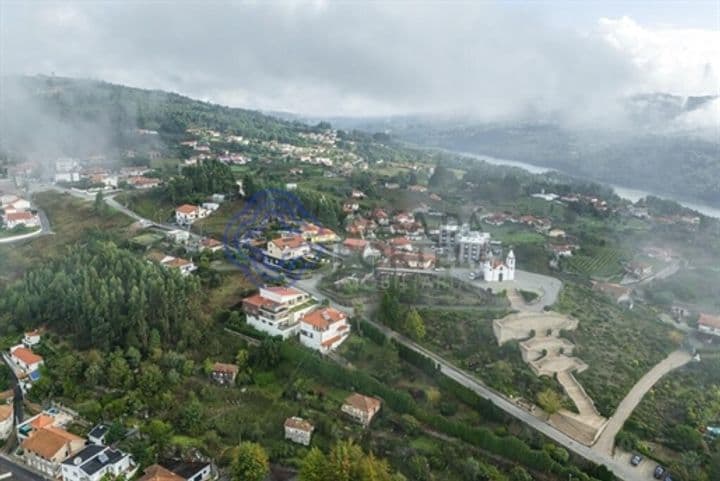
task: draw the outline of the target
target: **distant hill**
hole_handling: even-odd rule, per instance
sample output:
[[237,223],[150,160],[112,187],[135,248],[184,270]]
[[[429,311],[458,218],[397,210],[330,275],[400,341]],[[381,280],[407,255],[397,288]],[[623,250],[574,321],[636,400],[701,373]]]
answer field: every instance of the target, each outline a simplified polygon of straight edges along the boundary
[[286,141],[297,140],[297,132],[309,129],[305,124],[283,120],[251,110],[226,107],[191,99],[175,93],[134,88],[99,81],[41,76],[27,77],[3,77],[2,102],[3,107],[0,111],[0,149],[50,155],[87,155],[94,152],[120,150],[138,146],[138,129],[157,132],[160,139],[176,139],[183,136],[187,128],[197,126],[220,130],[256,139]]

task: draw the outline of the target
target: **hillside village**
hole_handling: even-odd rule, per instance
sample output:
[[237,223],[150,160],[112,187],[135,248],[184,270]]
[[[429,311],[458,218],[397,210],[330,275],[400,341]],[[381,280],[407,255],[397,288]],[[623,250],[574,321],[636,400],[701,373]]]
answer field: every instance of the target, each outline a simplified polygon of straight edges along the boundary
[[[23,396],[0,406],[0,432],[11,447],[9,457],[44,477],[69,481],[119,479],[199,481],[232,477],[236,447],[250,441],[269,454],[274,470],[268,479],[292,479],[316,447],[327,453],[348,439],[386,457],[409,479],[464,479],[459,466],[438,466],[429,447],[405,446],[414,432],[432,446],[445,439],[457,452],[490,466],[500,458],[497,480],[510,480],[506,464],[518,464],[531,479],[611,479],[589,462],[546,439],[539,441],[474,390],[445,378],[425,351],[446,358],[478,383],[576,441],[591,447],[602,427],[588,437],[582,416],[589,411],[590,423],[606,423],[621,400],[642,375],[674,350],[714,351],[720,340],[720,306],[707,299],[687,303],[674,294],[658,303],[650,287],[667,282],[693,258],[682,242],[711,235],[707,218],[650,199],[632,204],[599,187],[552,175],[537,176],[454,157],[410,150],[325,125],[299,127],[283,140],[261,138],[230,129],[192,125],[172,134],[172,144],[166,132],[144,127],[133,134],[153,141],[151,150],[122,150],[120,159],[104,155],[12,163],[1,185],[2,234],[18,235],[41,229],[41,213],[58,222],[41,191],[87,209],[84,215],[106,220],[112,211],[130,217],[120,234],[96,231],[75,250],[88,252],[82,263],[94,265],[78,281],[88,293],[105,268],[117,286],[124,271],[142,287],[96,293],[128,307],[128,312],[102,311],[122,323],[132,314],[144,318],[154,302],[184,290],[194,293],[162,305],[169,318],[115,329],[102,324],[90,333],[99,339],[116,334],[107,350],[84,346],[57,327],[51,303],[37,293],[34,306],[21,306],[13,294],[0,307],[1,319],[14,327],[2,354]],[[598,336],[611,336],[632,370],[609,372],[596,345]],[[34,272],[22,289],[43,288],[54,295],[79,296],[66,278],[42,283],[49,272]],[[683,463],[659,452],[657,462],[685,470]],[[605,390],[597,379],[615,375],[618,380]],[[125,256],[105,262],[115,247]],[[171,340],[158,334],[172,331],[179,337]],[[629,463],[608,458],[614,468]],[[659,231],[679,242],[662,241]],[[640,443],[622,447],[636,452]],[[412,382],[398,379],[401,370]]]

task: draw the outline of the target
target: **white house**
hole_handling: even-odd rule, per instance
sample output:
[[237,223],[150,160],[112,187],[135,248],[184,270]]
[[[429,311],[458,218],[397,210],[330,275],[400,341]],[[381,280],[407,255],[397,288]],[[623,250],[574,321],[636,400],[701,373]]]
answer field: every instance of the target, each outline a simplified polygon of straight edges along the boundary
[[381,401],[376,398],[354,393],[347,398],[342,406],[341,410],[345,413],[364,426],[368,426],[381,407]]
[[41,334],[39,329],[35,329],[31,331],[25,332],[23,339],[23,343],[27,348],[31,348],[39,343],[41,339]]
[[172,269],[176,269],[184,276],[188,276],[198,268],[192,261],[184,259],[171,256],[166,256],[159,262],[164,266]]
[[243,309],[246,315],[247,323],[260,331],[265,332],[273,336],[281,336],[284,340],[298,333],[300,317],[316,305],[316,301],[305,292],[295,288],[279,287],[261,287],[258,294],[243,299]]
[[275,259],[284,261],[298,259],[306,256],[311,253],[311,247],[301,235],[293,235],[291,236],[282,237],[270,240],[267,245],[267,252],[268,256]]
[[483,277],[486,282],[495,282],[512,281],[515,277],[515,258],[514,253],[511,249],[504,262],[498,259],[486,260],[483,264]]
[[321,307],[305,314],[301,319],[300,324],[300,342],[304,345],[322,353],[326,353],[336,348],[349,337],[350,327],[345,313],[331,307]]
[[38,370],[44,363],[43,358],[21,344],[20,344],[10,348],[10,359],[15,365],[15,366],[28,375]]
[[63,481],[99,481],[107,475],[114,479],[121,475],[128,480],[135,474],[137,467],[131,456],[119,450],[96,444],[90,444],[76,454],[64,461],[61,466],[61,474]]
[[291,417],[286,419],[284,424],[285,438],[302,445],[309,446],[314,428],[314,427],[311,423],[299,417]]
[[175,213],[175,220],[178,225],[190,225],[197,220],[205,217],[209,214],[208,210],[202,207],[188,204],[184,204],[176,208]]
[[40,220],[38,216],[30,212],[24,211],[14,211],[9,213],[4,214],[3,218],[5,224],[8,229],[12,229],[20,225],[23,225],[27,227],[35,227],[40,226]]
[[18,197],[12,196],[2,196],[7,197],[13,199],[7,202],[2,202],[1,207],[6,213],[13,212],[25,211],[30,210],[31,206],[30,202],[24,199]]
[[698,322],[698,330],[699,332],[715,336],[720,336],[720,316],[715,316],[703,313],[701,313]]
[[166,237],[170,239],[174,242],[179,244],[183,244],[189,241],[190,235],[188,231],[180,229],[174,229],[166,233]]

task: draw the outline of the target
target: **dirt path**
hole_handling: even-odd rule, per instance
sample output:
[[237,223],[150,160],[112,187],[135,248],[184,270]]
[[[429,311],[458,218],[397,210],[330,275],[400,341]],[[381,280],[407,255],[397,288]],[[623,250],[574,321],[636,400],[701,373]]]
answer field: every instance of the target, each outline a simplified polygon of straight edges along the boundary
[[688,352],[679,350],[672,353],[665,359],[656,365],[639,380],[619,405],[614,414],[610,419],[606,427],[592,448],[593,450],[606,455],[612,455],[615,438],[625,422],[640,402],[645,394],[667,373],[686,364],[691,360],[691,356]]

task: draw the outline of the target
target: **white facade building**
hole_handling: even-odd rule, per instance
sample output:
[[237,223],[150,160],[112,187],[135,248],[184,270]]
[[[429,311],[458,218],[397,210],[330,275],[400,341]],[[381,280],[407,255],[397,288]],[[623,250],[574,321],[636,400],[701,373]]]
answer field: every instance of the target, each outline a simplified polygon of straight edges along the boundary
[[302,445],[309,446],[314,428],[314,427],[310,422],[298,417],[291,417],[286,419],[284,424],[285,438]]
[[483,277],[486,282],[496,282],[511,281],[515,279],[515,258],[514,253],[511,249],[504,262],[498,259],[486,260],[483,264]]
[[488,248],[491,238],[489,233],[476,231],[468,231],[460,232],[456,238],[456,243],[458,247],[458,261],[466,263],[479,261]]
[[304,345],[312,349],[325,353],[335,349],[348,338],[350,331],[350,327],[345,313],[331,307],[321,307],[305,314],[300,321],[300,342]]
[[299,327],[299,321],[300,317],[316,306],[316,302],[305,292],[295,288],[277,287],[262,287],[257,294],[243,299],[243,309],[246,315],[247,323],[260,331],[265,332],[272,336],[281,336],[284,340],[298,333]]
[[90,444],[73,456],[64,461],[61,466],[61,474],[63,481],[99,481],[107,474],[113,478],[123,475],[126,480],[132,478],[137,468],[131,456],[121,451],[97,444]]
[[267,244],[267,253],[269,257],[278,260],[287,261],[301,258],[311,254],[311,247],[301,235],[294,235],[292,236],[282,237],[270,240]]

